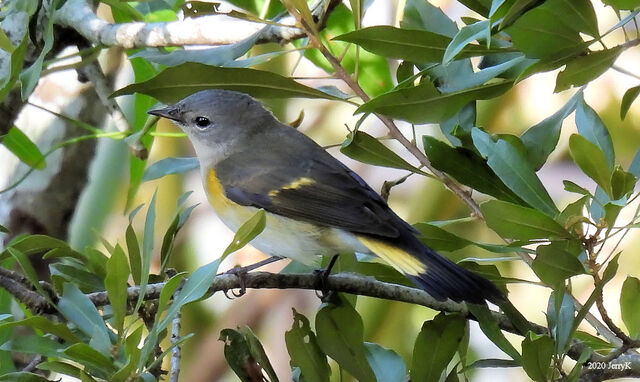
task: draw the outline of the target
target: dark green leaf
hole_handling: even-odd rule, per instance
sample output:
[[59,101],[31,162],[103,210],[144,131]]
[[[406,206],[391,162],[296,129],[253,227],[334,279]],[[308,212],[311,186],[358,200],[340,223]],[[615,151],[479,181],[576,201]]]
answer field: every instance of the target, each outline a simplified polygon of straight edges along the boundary
[[628,111],[633,103],[640,93],[640,86],[635,86],[627,90],[623,96],[621,103],[620,110],[620,118],[623,119],[625,118]]
[[47,55],[53,47],[54,39],[54,17],[57,7],[60,2],[54,1],[51,8],[47,13],[47,17],[43,20],[38,32],[44,42],[44,45],[40,47],[38,56],[37,57],[28,68],[24,69],[20,74],[21,96],[23,100],[27,100],[33,91],[41,76],[44,60]]
[[291,360],[292,366],[300,367],[301,373],[305,380],[312,382],[328,382],[331,370],[327,362],[327,358],[320,348],[316,337],[310,327],[309,320],[303,315],[293,309],[293,325],[291,329],[285,333],[285,341]]
[[587,105],[582,98],[582,102],[578,102],[575,119],[576,124],[579,134],[581,135],[600,148],[606,157],[609,169],[613,169],[615,160],[614,150],[611,138],[606,127],[595,111],[588,105]]
[[448,45],[444,53],[442,61],[443,65],[447,65],[449,63],[473,41],[482,39],[491,34],[490,25],[490,20],[484,20],[479,22],[465,26],[457,33]]
[[569,140],[570,154],[574,161],[581,169],[584,173],[596,182],[599,186],[603,188],[608,195],[612,195],[611,179],[612,173],[608,165],[604,154],[599,147],[592,143],[584,137],[574,133]]
[[609,5],[618,11],[623,10],[633,10],[639,7],[640,5],[640,1],[636,0],[603,0],[603,4]]
[[44,291],[39,282],[38,275],[25,254],[15,248],[9,247],[7,251],[16,261],[22,269],[24,275],[29,281],[38,292],[47,299],[49,295]]
[[109,300],[113,313],[113,326],[121,336],[124,323],[124,319],[126,314],[127,294],[128,280],[130,273],[128,262],[125,254],[119,244],[117,244],[107,263],[107,274],[104,282],[106,290],[108,294]]
[[456,24],[439,8],[428,2],[417,0],[406,0],[403,16],[400,24],[403,29],[412,29],[425,30],[447,36],[453,38],[458,31]]
[[574,59],[567,64],[565,69],[559,73],[556,80],[556,84],[554,92],[559,92],[568,89],[572,86],[578,87],[586,84],[598,77],[606,71],[612,66],[619,55],[623,50],[618,46],[613,48],[594,52],[585,56],[580,56]]
[[[585,206],[589,199],[589,196],[585,195],[574,202],[570,203],[561,213],[556,220],[563,225],[566,229],[570,230],[576,224],[584,221],[586,218],[584,215],[584,210]],[[577,227],[577,230],[581,231],[581,227]]]
[[[505,31],[512,37],[514,45],[529,57],[546,59],[561,55],[567,56],[580,54],[586,49],[586,45],[580,36],[580,32],[590,33],[586,29],[593,31],[593,25],[580,22],[585,18],[591,19],[591,15],[580,14],[579,9],[567,10],[574,7],[566,0],[549,0],[542,5],[530,10],[520,17],[509,27]],[[567,24],[567,18],[573,21]],[[578,8],[586,8],[581,4]],[[597,24],[594,29],[597,33]],[[580,0],[579,4],[585,1]]]
[[230,329],[222,329],[219,339],[225,343],[224,352],[225,357],[229,365],[242,382],[250,382],[263,380],[262,369],[258,363],[251,354],[249,345],[243,335],[238,331]]
[[572,298],[569,294],[565,292],[565,288],[561,287],[554,290],[550,297],[547,312],[547,316],[552,337],[555,339],[555,348],[556,354],[563,354],[569,343],[570,338],[574,325],[574,303]]
[[138,347],[141,339],[143,326],[140,325],[131,333],[127,337],[124,342],[125,353],[127,356],[127,363],[123,366],[112,376],[111,381],[114,382],[127,382],[135,370],[140,358],[141,351]]
[[509,26],[524,13],[537,5],[540,5],[540,0],[517,0],[510,3],[512,3],[508,10],[504,14],[503,19],[499,26],[500,31],[501,30]]
[[468,304],[469,310],[478,320],[479,325],[484,334],[499,348],[508,355],[515,361],[521,363],[521,357],[517,350],[513,346],[505,337],[498,325],[495,319],[486,305]]
[[18,79],[23,67],[25,53],[29,44],[30,39],[27,31],[25,31],[23,36],[20,40],[20,42],[11,54],[10,66],[4,76],[0,83],[0,100],[3,100],[6,96],[14,87]]
[[368,134],[360,131],[356,131],[349,134],[347,138],[343,143],[340,149],[341,152],[351,158],[361,162],[378,166],[388,167],[407,170],[416,173],[424,174],[422,171],[411,165],[375,138]]
[[266,224],[266,214],[264,210],[260,209],[237,230],[232,241],[222,254],[221,259],[223,259],[228,255],[242,248],[261,233],[264,229]]
[[96,349],[105,354],[110,354],[111,348],[111,344],[109,336],[109,331],[94,304],[74,285],[70,283],[65,283],[62,296],[58,302],[58,307],[60,311],[67,319],[75,324],[90,338],[91,350]]
[[65,346],[57,341],[49,337],[34,335],[23,335],[17,336],[12,340],[6,342],[0,346],[0,350],[17,352],[29,354],[37,354],[46,357],[53,357],[55,358],[59,356],[58,352],[65,348]]
[[77,367],[67,363],[56,361],[51,361],[47,362],[44,362],[37,365],[37,369],[42,370],[49,371],[64,375],[67,375],[76,378],[80,378],[80,369]]
[[477,128],[472,129],[472,135],[475,146],[483,156],[487,158],[487,163],[504,184],[529,205],[550,216],[555,217],[559,212],[550,196],[540,180],[535,173],[531,165],[521,151],[509,142],[504,139],[500,139],[495,143],[488,134]]
[[268,376],[270,382],[278,382],[278,378],[270,362],[262,345],[257,337],[249,327],[246,326],[238,330],[244,336],[249,348],[251,356],[257,361],[260,366]]
[[503,237],[519,240],[544,239],[555,238],[567,238],[571,236],[565,229],[552,219],[546,215],[536,210],[529,208],[502,201],[494,200],[486,202],[481,205],[481,210],[489,227]]
[[640,312],[637,307],[640,306],[640,280],[628,275],[623,284],[620,296],[620,306],[622,319],[629,333],[630,337],[635,338],[640,337]]
[[414,75],[414,64],[407,61],[402,61],[398,66],[397,70],[396,71],[396,80],[398,84],[410,78]]
[[604,340],[588,333],[581,331],[576,331],[574,337],[581,342],[595,351],[602,352],[607,352],[613,350],[615,346]]
[[500,359],[482,359],[474,362],[470,365],[463,369],[463,371],[468,369],[483,368],[502,368],[521,367],[520,363],[512,360]]
[[538,246],[536,249],[536,257],[533,262],[532,267],[534,271],[542,281],[551,286],[554,286],[573,276],[586,273],[584,267],[578,258],[582,250],[579,245],[571,241],[553,241],[550,245]]
[[587,196],[591,196],[591,193],[587,190],[571,181],[567,180],[563,180],[564,189],[569,192],[576,193]]
[[566,118],[575,110],[578,100],[581,96],[583,90],[580,90],[559,110],[539,123],[526,130],[521,136],[522,142],[527,149],[527,157],[532,167],[536,170],[540,169],[557,145],[564,119]]
[[209,66],[195,63],[188,63],[165,69],[150,80],[130,85],[113,93],[112,98],[127,94],[140,93],[149,95],[165,103],[173,103],[189,95],[201,90],[221,88],[248,93],[256,97],[279,98],[290,97],[321,98],[338,100],[340,99],[317,90],[302,85],[289,78],[271,72],[245,68],[226,68]]
[[34,329],[40,330],[45,333],[50,333],[68,342],[73,343],[80,341],[80,340],[64,323],[55,323],[42,316],[33,316],[22,320],[7,322],[0,324],[0,329],[9,328],[16,326],[28,326]]
[[13,126],[4,137],[2,140],[2,144],[19,159],[30,167],[37,169],[44,169],[46,166],[45,158],[36,145],[17,127]]
[[0,225],[0,233],[10,233],[10,232],[7,228],[2,225]]
[[432,320],[424,323],[420,332],[417,337],[414,345],[410,375],[412,381],[439,381],[441,375],[453,357],[465,332],[466,319],[458,315],[447,315],[444,313],[440,313]]
[[171,157],[160,160],[152,164],[145,172],[142,181],[147,181],[160,178],[166,175],[183,173],[194,169],[199,168],[199,160],[195,157],[182,158],[176,157]]
[[423,138],[424,149],[431,163],[435,168],[448,174],[453,177],[457,181],[470,187],[477,191],[493,196],[499,199],[509,201],[518,204],[523,204],[522,200],[507,187],[504,184],[488,166],[485,160],[473,151],[460,147],[453,148],[431,136],[424,135]]
[[502,94],[512,87],[512,81],[503,81],[484,85],[451,93],[441,94],[430,81],[423,81],[419,86],[407,88],[403,88],[389,92],[377,97],[362,105],[357,109],[355,113],[372,112],[381,113],[391,117],[405,120],[414,123],[437,123],[442,122],[453,116],[465,105],[474,100],[494,98]]
[[[149,279],[150,272],[153,253],[155,224],[156,216],[156,208],[157,188],[153,194],[152,199],[149,205],[145,219],[143,242],[142,244],[140,278],[140,293],[134,311],[138,311],[144,301],[144,297]],[[130,267],[133,271],[134,266]]]
[[139,243],[131,222],[127,227],[125,234],[125,238],[129,257],[130,266],[130,270],[135,284],[140,285],[142,278],[142,271],[141,266],[142,262],[140,252],[140,248]]
[[452,251],[463,248],[473,243],[434,225],[426,223],[418,223],[413,226],[420,232],[420,240],[435,250]]
[[56,289],[60,290],[62,287],[62,283],[67,282],[73,283],[85,293],[95,292],[104,290],[104,279],[100,277],[93,272],[88,271],[86,267],[82,263],[75,261],[71,261],[70,259],[64,262],[57,262],[50,265],[49,268]]
[[529,332],[522,343],[522,365],[525,371],[532,380],[542,382],[548,381],[551,361],[554,351],[554,342],[548,335],[537,335],[531,332]]
[[631,193],[634,189],[637,180],[635,176],[629,172],[622,170],[620,166],[616,166],[612,174],[611,179],[612,195],[612,199],[617,200]]
[[12,372],[0,376],[0,381],[15,382],[49,382],[49,380],[40,375],[27,372]]
[[394,351],[384,348],[378,344],[365,342],[364,345],[364,349],[365,355],[378,381],[402,381],[406,379],[407,375],[406,366],[403,359]]
[[69,359],[89,367],[108,372],[113,372],[115,368],[110,358],[109,358],[86,343],[78,343],[66,348],[63,352],[67,357]]
[[362,319],[352,306],[343,298],[338,295],[336,303],[324,304],[316,315],[315,325],[317,333],[318,344],[323,352],[335,360],[340,366],[354,376],[358,381],[365,382],[376,381],[376,378],[366,358],[363,343],[363,326]]

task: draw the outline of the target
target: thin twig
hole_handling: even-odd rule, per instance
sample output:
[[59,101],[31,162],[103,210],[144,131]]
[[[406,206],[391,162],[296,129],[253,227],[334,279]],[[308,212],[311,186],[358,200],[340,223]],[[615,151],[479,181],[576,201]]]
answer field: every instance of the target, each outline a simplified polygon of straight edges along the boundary
[[[180,368],[181,353],[181,349],[179,345],[180,336],[181,320],[181,312],[178,312],[176,316],[172,321],[171,328],[171,332],[170,343],[172,347],[171,350],[171,354],[172,354],[170,363],[169,382],[178,382],[179,378]],[[182,280],[180,284],[176,289],[173,295],[174,300],[178,296],[182,289],[184,285],[184,280]]]

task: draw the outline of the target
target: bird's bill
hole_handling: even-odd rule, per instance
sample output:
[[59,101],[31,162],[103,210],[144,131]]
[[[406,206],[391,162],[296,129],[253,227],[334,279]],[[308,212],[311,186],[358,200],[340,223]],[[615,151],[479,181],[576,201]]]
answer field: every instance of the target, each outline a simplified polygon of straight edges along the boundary
[[167,107],[158,109],[150,110],[147,112],[148,114],[160,117],[166,118],[173,121],[179,121],[178,116],[178,109],[173,106],[169,106]]

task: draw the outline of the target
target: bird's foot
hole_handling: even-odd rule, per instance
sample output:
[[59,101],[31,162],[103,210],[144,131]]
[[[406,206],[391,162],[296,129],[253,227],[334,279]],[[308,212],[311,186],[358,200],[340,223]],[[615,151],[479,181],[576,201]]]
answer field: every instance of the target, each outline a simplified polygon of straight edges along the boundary
[[318,288],[316,291],[316,295],[321,301],[326,302],[332,297],[333,291],[329,290],[328,281],[331,271],[337,260],[339,255],[334,255],[331,259],[327,267],[323,269],[314,270],[314,274],[315,274],[318,280],[317,282]]
[[230,297],[227,293],[228,291],[223,292],[226,297],[230,299],[237,298],[243,296],[246,292],[246,276],[249,272],[259,268],[265,265],[278,261],[283,257],[273,256],[266,259],[250,265],[242,267],[238,266],[230,269],[223,274],[233,274],[238,278],[239,282],[239,288],[238,292],[232,290],[231,292],[234,297]]

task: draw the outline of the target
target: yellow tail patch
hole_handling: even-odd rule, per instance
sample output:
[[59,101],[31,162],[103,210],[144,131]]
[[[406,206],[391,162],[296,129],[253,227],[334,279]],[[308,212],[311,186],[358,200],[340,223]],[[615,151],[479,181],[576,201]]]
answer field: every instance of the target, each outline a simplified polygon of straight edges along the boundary
[[409,253],[399,248],[378,240],[358,235],[357,237],[368,249],[394,267],[394,268],[403,273],[416,276],[420,274],[425,273],[427,269],[426,265]]

